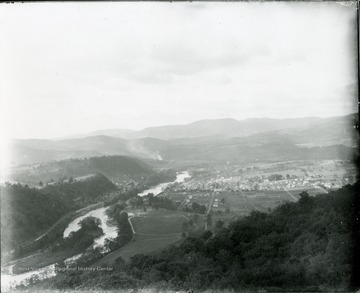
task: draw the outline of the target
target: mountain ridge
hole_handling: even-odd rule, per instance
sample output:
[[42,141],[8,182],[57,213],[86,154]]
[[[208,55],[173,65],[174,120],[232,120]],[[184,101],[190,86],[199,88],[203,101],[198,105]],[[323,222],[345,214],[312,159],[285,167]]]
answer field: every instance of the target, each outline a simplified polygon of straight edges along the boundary
[[354,126],[357,120],[356,113],[351,115],[323,118],[279,119],[257,118],[240,121],[233,119],[207,120],[201,120],[185,125],[177,125],[148,128],[127,139],[99,134],[95,136],[62,140],[44,140],[40,139],[18,140],[13,140],[12,148],[13,154],[13,161],[17,164],[27,164],[78,157],[85,157],[107,155],[116,155],[133,156],[146,159],[165,160],[173,160],[199,158],[204,156],[194,155],[200,151],[208,152],[209,155],[228,159],[227,155],[222,153],[228,151],[234,154],[244,146],[250,147],[272,143],[282,143],[287,142],[297,146],[305,145],[316,146],[328,146],[340,144],[352,147],[357,143],[357,135]]
[[199,120],[184,124],[173,124],[147,127],[140,130],[123,129],[118,128],[99,130],[77,136],[73,135],[68,137],[53,139],[58,140],[80,138],[84,138],[90,136],[96,136],[103,135],[127,139],[135,139],[148,137],[166,140],[189,137],[213,136],[228,137],[251,135],[255,133],[269,131],[299,127],[305,127],[312,123],[328,121],[334,119],[338,119],[341,117],[353,117],[357,114],[353,113],[347,115],[327,117],[316,117],[316,116],[296,118],[248,118],[239,120],[232,118],[204,119]]

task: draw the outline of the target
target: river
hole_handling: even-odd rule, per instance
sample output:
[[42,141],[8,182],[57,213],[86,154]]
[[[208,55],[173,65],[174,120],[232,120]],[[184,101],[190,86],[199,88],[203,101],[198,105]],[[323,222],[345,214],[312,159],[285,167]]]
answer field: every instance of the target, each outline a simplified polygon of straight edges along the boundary
[[191,177],[189,173],[186,171],[182,172],[177,173],[177,176],[175,181],[164,183],[159,184],[138,194],[140,196],[144,196],[148,194],[149,193],[153,193],[155,196],[159,194],[164,191],[166,187],[175,182],[178,183],[184,182],[185,180],[186,179]]
[[[12,266],[2,267],[1,276],[1,291],[3,292],[9,290],[17,285],[26,284],[32,276],[37,276],[42,279],[51,277],[56,275],[55,270],[55,264],[53,264],[48,266],[31,270],[32,268],[25,272],[20,274],[12,274]],[[89,212],[73,220],[64,231],[63,238],[68,237],[71,232],[74,232],[80,229],[79,222],[85,218],[91,216],[100,219],[101,223],[101,227],[104,233],[105,234],[95,240],[94,246],[103,246],[106,238],[115,238],[117,235],[117,227],[108,224],[108,217],[105,212],[108,207],[102,207]],[[178,183],[184,182],[184,180],[191,177],[187,171],[177,173],[176,181],[159,184],[138,194],[140,196],[144,196],[150,193],[157,195],[161,193],[166,187],[175,182]],[[68,263],[78,258],[82,255],[80,254],[64,260]],[[130,212],[128,216],[131,216]]]
[[68,226],[65,230],[63,236],[64,238],[69,236],[70,232],[75,232],[80,229],[79,225],[80,221],[90,216],[100,219],[101,223],[101,227],[104,233],[100,238],[95,239],[95,245],[99,245],[103,246],[106,238],[115,238],[117,235],[117,228],[116,226],[112,226],[108,224],[108,217],[106,214],[106,209],[109,207],[103,207],[89,212],[84,215],[77,218],[70,222]]

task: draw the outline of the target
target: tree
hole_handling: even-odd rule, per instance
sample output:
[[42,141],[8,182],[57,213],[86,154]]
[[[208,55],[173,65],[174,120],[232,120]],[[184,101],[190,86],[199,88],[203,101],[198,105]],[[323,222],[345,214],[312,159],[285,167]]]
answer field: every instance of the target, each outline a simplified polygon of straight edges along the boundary
[[226,206],[226,213],[230,213],[230,206],[228,203]]
[[273,174],[269,176],[268,179],[268,180],[273,181],[282,180],[283,178],[284,177],[280,174]]
[[217,231],[221,230],[224,226],[225,223],[223,221],[219,220],[217,220],[215,224],[215,227]]
[[194,224],[193,220],[190,219],[188,222],[189,230],[193,230],[194,226]]
[[144,201],[142,197],[138,196],[133,197],[130,201],[130,203],[133,209],[135,206],[137,209],[140,205],[142,207],[144,205]]
[[100,227],[101,222],[100,219],[93,217],[90,216],[85,218],[79,222],[79,225],[81,228],[82,229],[90,231]]
[[206,218],[206,222],[209,227],[211,227],[212,223],[212,218],[211,214],[208,214]]
[[308,192],[304,191],[299,194],[300,198],[299,203],[305,205],[309,204],[312,201],[310,195],[309,196]]
[[197,202],[193,202],[192,205],[192,209],[193,211],[197,211],[198,210],[200,206]]
[[199,219],[199,215],[198,214],[194,214],[193,218],[194,222],[197,222]]
[[183,232],[188,232],[189,230],[189,223],[187,222],[183,222],[182,226]]
[[213,234],[211,231],[208,230],[204,232],[201,236],[201,237],[203,240],[207,240],[211,238]]
[[121,265],[121,266],[125,265],[125,260],[121,257],[119,257],[115,259],[115,263],[117,266]]

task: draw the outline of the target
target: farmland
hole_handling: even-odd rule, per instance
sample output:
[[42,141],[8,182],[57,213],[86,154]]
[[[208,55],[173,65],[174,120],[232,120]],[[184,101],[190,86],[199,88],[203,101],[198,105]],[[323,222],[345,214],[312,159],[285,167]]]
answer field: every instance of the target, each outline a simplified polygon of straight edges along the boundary
[[152,234],[159,235],[174,234],[178,234],[182,232],[182,223],[187,220],[182,214],[164,210],[152,210],[146,214],[139,217],[134,217],[130,220],[137,235],[138,234],[146,234],[144,235]]
[[319,188],[302,188],[300,189],[292,189],[269,191],[268,190],[262,191],[230,191],[214,192],[194,191],[186,193],[182,192],[175,192],[169,193],[165,196],[176,201],[178,204],[183,203],[183,207],[190,207],[195,202],[201,205],[205,205],[208,209],[211,203],[211,209],[214,213],[218,211],[223,212],[229,211],[243,214],[247,214],[253,210],[266,211],[270,208],[271,209],[284,202],[290,201],[294,202],[299,199],[299,194],[303,191],[307,191],[309,195],[313,196],[319,193],[327,193]]
[[111,253],[93,265],[98,266],[104,264],[111,265],[119,256],[125,260],[129,260],[133,256],[139,253],[148,254],[163,249],[169,245],[177,243],[183,239],[181,235],[182,231],[182,224],[189,220],[180,212],[163,210],[159,209],[160,210],[151,210],[147,212],[142,212],[134,210],[128,210],[128,212],[135,215],[129,218],[129,219],[135,233],[132,241],[123,247]]
[[252,211],[256,211],[268,213],[275,208],[280,205],[287,202],[296,202],[300,198],[299,194],[305,190],[310,196],[314,196],[319,193],[326,193],[326,191],[315,187],[313,188],[304,188],[277,190],[269,191],[270,190],[260,191],[226,191],[216,192],[206,191],[198,191],[184,192],[180,191],[176,192],[168,192],[165,196],[177,202],[179,211],[183,210],[187,212],[186,217],[193,218],[195,214],[192,208],[195,203],[206,207],[204,214],[199,214],[197,225],[201,228],[205,228],[205,219],[207,214],[211,215],[212,221],[212,225],[207,225],[207,228],[213,230],[217,221],[220,220],[225,223],[228,223],[240,217],[248,216]]

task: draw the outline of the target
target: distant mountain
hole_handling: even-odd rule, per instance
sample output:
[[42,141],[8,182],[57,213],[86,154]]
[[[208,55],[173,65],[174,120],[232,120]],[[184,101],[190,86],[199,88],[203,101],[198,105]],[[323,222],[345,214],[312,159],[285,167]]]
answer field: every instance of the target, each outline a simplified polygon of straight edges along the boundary
[[311,117],[309,118],[285,119],[274,119],[262,118],[241,120],[229,119],[202,120],[184,125],[172,125],[146,128],[140,131],[134,132],[129,136],[132,138],[140,138],[149,137],[167,140],[180,138],[201,137],[217,137],[221,138],[228,137],[238,137],[250,135],[255,133],[298,127],[307,126],[316,121],[318,121],[322,118]]
[[[187,161],[239,161],[303,159],[325,159],[340,158],[344,159],[351,158],[354,154],[354,148],[358,141],[358,135],[354,127],[357,122],[356,114],[344,116],[325,118],[283,119],[249,119],[241,122],[243,129],[247,129],[249,133],[256,132],[250,135],[242,135],[231,137],[210,136],[178,138],[165,141],[158,147],[159,153],[164,160]],[[225,124],[236,125],[236,120],[223,120],[221,121],[200,121],[194,124],[198,126],[209,125],[209,131]]]
[[[323,118],[316,117],[294,118],[277,119],[269,118],[253,118],[242,120],[238,120],[229,118],[223,119],[213,119],[201,120],[182,125],[168,125],[155,127],[151,127],[138,131],[126,129],[115,129],[99,130],[85,134],[80,134],[65,138],[54,140],[57,141],[68,141],[72,139],[80,139],[97,136],[108,136],[130,140],[132,139],[151,138],[163,140],[168,140],[188,138],[203,138],[216,139],[247,136],[255,134],[276,131],[283,133],[291,132],[296,129],[297,134],[299,141],[309,140],[311,135],[310,128],[314,133],[321,134],[316,136],[317,139],[326,140],[332,136],[336,139],[340,136],[347,137],[349,130],[354,124],[357,114],[352,114],[344,116]],[[46,140],[38,140],[44,144]]]
[[69,150],[55,149],[51,147],[48,149],[40,143],[36,146],[28,146],[25,140],[14,140],[11,145],[11,161],[14,165],[25,164],[31,164],[52,161],[74,158],[79,158],[99,156],[103,154],[96,151]]
[[135,132],[134,130],[126,129],[108,129],[104,130],[100,130],[91,132],[87,135],[85,136],[94,136],[103,135],[115,137],[120,138],[128,138],[131,134]]
[[[357,142],[357,133],[354,127],[357,117],[355,113],[347,116],[322,118],[276,119],[248,119],[240,121],[233,119],[203,120],[188,124],[147,128],[141,131],[129,133],[132,138],[126,139],[102,135],[81,138],[61,140],[14,140],[12,147],[13,154],[12,159],[15,164],[34,163],[73,158],[81,158],[93,156],[114,155],[134,156],[146,159],[178,161],[191,160],[230,160],[242,157],[248,152],[243,151],[244,147],[254,148],[259,154],[259,158],[263,157],[261,151],[265,153],[267,144],[278,145],[279,153],[283,143],[297,147],[321,147],[337,145],[355,146]],[[249,158],[253,156],[249,154]]]
[[291,138],[285,136],[267,135],[255,135],[253,136],[233,138],[219,140],[207,141],[196,140],[191,143],[171,144],[170,142],[160,153],[164,160],[185,161],[214,162],[225,161],[241,163],[249,163],[257,161],[283,161],[287,160],[340,159],[352,159],[357,149],[342,145],[338,145],[306,147],[298,146],[291,141]]
[[221,138],[228,137],[237,137],[250,135],[256,133],[305,126],[322,119],[317,117],[308,117],[306,118],[283,119],[255,118],[242,120],[238,120],[229,118],[223,119],[209,119],[196,121],[189,124],[181,125],[168,125],[155,127],[151,127],[138,131],[126,129],[113,129],[99,130],[84,134],[77,134],[66,137],[54,139],[57,141],[84,138],[94,136],[109,136],[118,138],[129,139],[147,138],[147,137],[165,140],[194,137],[217,137]]
[[54,141],[50,140],[22,139],[13,140],[11,144],[12,158],[12,162],[17,165],[20,164],[29,164],[45,162],[55,160],[61,160],[73,158],[81,158],[108,155],[115,155],[136,156],[149,159],[161,159],[161,157],[153,144],[155,141],[160,142],[159,140],[153,140],[152,144],[149,139],[129,140],[102,135],[100,136],[93,136],[82,138]]
[[120,138],[128,138],[136,130],[124,129],[103,129],[105,130],[100,130],[94,131],[87,133],[83,133],[75,134],[67,136],[55,138],[54,140],[63,140],[80,138],[84,138],[90,136],[98,136],[102,135],[115,137]]
[[62,140],[53,142],[53,145],[60,149],[71,150],[94,151],[100,152],[100,153],[108,155],[120,154],[125,155],[130,155],[131,153],[127,148],[127,141],[124,139],[118,138],[102,135],[98,136],[91,136],[83,138],[75,139]]
[[313,123],[307,126],[300,127],[293,129],[280,130],[278,133],[281,134],[286,134],[291,136],[291,140],[295,143],[300,144],[314,144],[327,145],[340,144],[353,145],[357,142],[358,138],[358,134],[354,126],[358,123],[357,118],[357,114],[350,114],[352,115],[342,116],[336,117],[324,118]]

